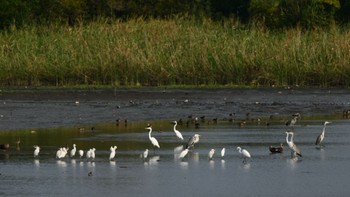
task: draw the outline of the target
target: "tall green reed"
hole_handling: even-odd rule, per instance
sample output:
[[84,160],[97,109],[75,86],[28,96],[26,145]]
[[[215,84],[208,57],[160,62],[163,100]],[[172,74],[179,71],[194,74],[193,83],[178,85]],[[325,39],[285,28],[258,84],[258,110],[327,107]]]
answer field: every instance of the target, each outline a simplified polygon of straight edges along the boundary
[[40,26],[31,26],[0,33],[0,81],[1,85],[118,85],[223,85],[232,84],[236,85],[273,86],[295,85],[308,86],[349,86],[350,34],[348,30],[335,27],[327,31],[292,29],[272,31],[257,25],[243,25],[236,21],[215,22],[207,19],[201,21],[181,18],[170,20],[146,20],[139,18],[125,22],[116,20],[111,22],[101,20],[81,25],[73,28],[54,24],[48,27]]

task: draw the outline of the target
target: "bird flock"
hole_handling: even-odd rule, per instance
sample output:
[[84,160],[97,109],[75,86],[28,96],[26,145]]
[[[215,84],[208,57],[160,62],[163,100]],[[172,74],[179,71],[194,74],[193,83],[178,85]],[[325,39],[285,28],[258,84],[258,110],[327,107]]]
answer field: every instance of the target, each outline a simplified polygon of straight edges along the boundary
[[[286,121],[285,126],[292,128],[285,131],[286,137],[286,142],[291,152],[291,158],[301,158],[302,154],[300,149],[294,141],[294,126],[297,122],[300,117],[300,113],[292,114],[292,119]],[[73,143],[71,151],[68,147],[61,147],[57,149],[56,156],[57,159],[63,159],[67,157],[73,158],[78,157],[81,159],[84,157],[84,149],[77,150],[77,145]],[[178,159],[182,162],[200,140],[201,135],[195,132],[188,140],[184,147],[182,146]],[[152,136],[152,125],[149,123],[145,129],[148,130],[148,138],[152,145],[154,154],[156,150],[161,148],[157,139]],[[332,122],[325,121],[321,133],[317,136],[315,144],[318,149],[324,147],[324,142],[326,126]],[[243,163],[247,163],[252,157],[249,151],[246,149],[238,146],[236,149],[243,159]],[[184,140],[183,136],[177,128],[178,122],[176,121],[172,121],[173,126],[173,130],[177,139],[181,142]],[[96,158],[96,148],[91,148],[86,151],[85,158],[92,161]],[[283,142],[278,146],[270,146],[268,147],[271,153],[283,153]],[[111,146],[110,149],[109,160],[115,160],[116,154],[117,146]],[[143,160],[147,160],[149,153],[149,149],[147,148],[139,155]],[[34,158],[38,158],[40,151],[40,147],[37,145],[35,145],[33,154]],[[212,160],[216,151],[214,148],[211,148],[208,153],[208,160]],[[224,158],[226,150],[224,146],[220,153],[221,158]],[[5,144],[0,146],[4,150],[9,147]],[[78,153],[78,156],[75,154]]]

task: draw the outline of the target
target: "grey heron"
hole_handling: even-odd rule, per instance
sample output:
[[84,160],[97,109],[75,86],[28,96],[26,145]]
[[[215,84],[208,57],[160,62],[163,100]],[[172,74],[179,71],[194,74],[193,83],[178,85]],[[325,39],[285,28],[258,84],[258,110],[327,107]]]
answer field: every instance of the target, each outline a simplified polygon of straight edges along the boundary
[[285,124],[287,126],[294,126],[296,124],[297,120],[300,116],[300,113],[296,113],[292,115],[294,117],[292,119],[287,121]]
[[183,140],[183,137],[179,130],[176,129],[177,123],[178,125],[177,121],[173,121],[172,124],[174,124],[174,125],[173,129],[176,135],[179,139]]
[[326,125],[331,123],[332,122],[325,121],[324,124],[322,132],[320,133],[316,140],[315,145],[321,145],[321,144],[324,140],[325,131],[326,127]]
[[[301,151],[300,150],[294,142],[293,140],[294,136],[294,132],[286,132],[286,141],[288,145],[291,150],[294,157],[296,157],[297,155],[301,157],[302,157]],[[289,135],[291,136],[289,141]]]
[[199,142],[199,139],[200,135],[198,134],[194,134],[189,140],[185,148],[188,149],[194,147],[195,144]]

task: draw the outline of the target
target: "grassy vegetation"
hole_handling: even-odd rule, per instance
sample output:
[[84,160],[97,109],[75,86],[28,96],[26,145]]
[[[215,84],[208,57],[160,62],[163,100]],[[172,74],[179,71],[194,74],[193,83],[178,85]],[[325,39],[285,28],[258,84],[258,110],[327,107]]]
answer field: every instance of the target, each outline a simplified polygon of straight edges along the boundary
[[134,19],[126,22],[118,21],[108,22],[103,20],[78,26],[74,28],[60,25],[44,26],[29,26],[0,33],[0,85],[63,86],[81,85],[146,86],[181,85],[238,85],[261,86],[285,86],[289,85],[310,86],[343,86],[348,87],[350,83],[350,30],[335,27],[325,31],[294,29],[271,31],[258,25],[242,25],[235,21],[227,21],[220,23],[209,20],[198,21],[180,18],[175,20],[152,20]]

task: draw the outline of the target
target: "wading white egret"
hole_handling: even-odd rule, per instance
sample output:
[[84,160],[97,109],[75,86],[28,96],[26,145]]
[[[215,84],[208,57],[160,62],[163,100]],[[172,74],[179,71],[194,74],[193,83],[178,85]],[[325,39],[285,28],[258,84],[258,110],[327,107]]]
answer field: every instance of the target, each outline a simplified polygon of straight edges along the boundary
[[194,134],[189,140],[186,146],[186,150],[187,149],[194,147],[195,144],[199,142],[199,139],[200,135],[198,134]]
[[91,149],[89,149],[86,153],[86,158],[88,159],[92,159],[92,161],[95,157],[95,150],[97,149],[93,148]]
[[110,149],[110,153],[109,160],[115,159],[114,158],[116,154],[116,152],[117,146],[111,146]]
[[150,125],[148,125],[145,129],[149,130],[149,139],[151,142],[153,146],[155,152],[155,147],[160,148],[160,146],[156,138],[151,136],[152,130],[152,126]]
[[245,149],[240,148],[242,147],[237,147],[237,149],[241,155],[242,155],[244,159],[243,158],[243,163],[246,163],[246,160],[249,158],[251,158],[251,156],[249,152]]
[[181,159],[182,159],[188,154],[189,150],[188,148],[185,149],[180,152],[182,153],[180,153],[178,158]]
[[38,157],[39,156],[40,148],[39,146],[35,145],[34,148],[35,148],[34,153],[34,157]]
[[84,151],[83,150],[79,150],[78,153],[79,153],[79,157],[82,158],[84,154]]
[[56,153],[56,158],[59,159],[63,158],[64,156],[63,148],[62,147],[58,149]]
[[71,151],[70,152],[70,157],[75,157],[76,151],[76,144],[73,144],[73,147]]
[[177,121],[173,121],[172,124],[174,124],[174,125],[173,129],[176,135],[179,139],[183,140],[183,137],[179,130],[176,129],[177,123],[178,125]]
[[321,143],[323,143],[325,135],[326,125],[331,123],[332,122],[325,121],[324,124],[323,129],[319,136],[318,136],[316,140],[315,145],[321,145]]
[[[301,157],[302,157],[301,152],[300,150],[294,142],[293,140],[294,136],[294,132],[286,132],[286,141],[288,145],[292,152],[292,156],[296,157],[297,155]],[[289,141],[289,135],[291,136]]]
[[222,147],[221,154],[221,158],[224,158],[225,154],[225,150],[227,149],[223,148]]
[[215,152],[215,149],[211,149],[208,154],[208,159],[211,160],[212,160],[213,157]]
[[142,153],[144,154],[141,154],[141,156],[144,160],[147,159],[149,151],[148,149],[144,149],[146,150]]

